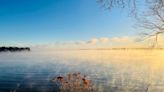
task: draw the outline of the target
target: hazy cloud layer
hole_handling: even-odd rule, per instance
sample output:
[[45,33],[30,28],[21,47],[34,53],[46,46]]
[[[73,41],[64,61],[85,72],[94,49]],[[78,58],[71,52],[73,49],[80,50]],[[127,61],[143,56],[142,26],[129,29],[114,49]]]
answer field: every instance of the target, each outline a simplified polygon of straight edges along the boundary
[[135,39],[131,37],[115,37],[113,38],[104,37],[100,38],[94,38],[90,40],[86,41],[80,41],[75,43],[81,45],[82,45],[86,44],[84,45],[88,44],[89,45],[93,45],[100,44],[98,45],[103,44],[107,44],[112,43],[110,44],[115,43],[124,43],[135,42]]
[[123,37],[119,38],[121,37],[115,37],[110,40],[113,42],[122,42],[120,43],[125,42],[130,42],[135,40],[133,38],[125,37]]
[[99,39],[95,38],[92,39],[86,42],[87,44],[94,45],[98,43],[99,41]]
[[57,42],[46,44],[48,45],[39,45],[34,47],[40,48],[42,47],[47,49],[50,48],[58,48],[56,49],[63,48],[98,48],[96,47],[101,48],[107,47],[105,48],[112,47],[116,47],[121,46],[119,47],[123,46],[123,47],[127,46],[134,45],[134,43],[136,43],[135,39],[132,37],[115,37],[111,38],[107,37],[104,37],[100,38],[93,38],[89,40],[85,40],[73,41]]
[[100,38],[99,41],[102,43],[108,43],[109,42],[109,38],[105,37],[104,38]]
[[[39,49],[46,49],[44,50],[51,49],[71,49],[88,48],[102,48],[119,47],[128,47],[132,48],[149,47],[151,46],[153,42],[153,38],[151,39],[150,39],[143,41],[138,41],[137,42],[136,37],[129,37],[125,36],[127,37],[115,37],[111,38],[107,37],[97,38],[93,38],[89,40],[85,40],[71,41],[66,41],[60,42],[62,41],[57,41],[53,43],[50,43],[42,45],[38,45],[32,46],[32,48]],[[164,47],[164,36],[160,36],[162,37],[159,37],[158,46],[160,47]]]

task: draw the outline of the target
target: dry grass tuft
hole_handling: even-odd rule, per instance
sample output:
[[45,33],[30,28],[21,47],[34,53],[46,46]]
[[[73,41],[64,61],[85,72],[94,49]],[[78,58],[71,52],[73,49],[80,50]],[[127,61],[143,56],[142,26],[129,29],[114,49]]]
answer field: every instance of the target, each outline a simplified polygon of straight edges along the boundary
[[76,73],[69,73],[64,76],[60,75],[52,79],[52,81],[56,84],[60,91],[61,92],[93,92],[93,86],[91,82],[92,81],[88,79],[86,75],[84,75],[82,76],[80,72]]

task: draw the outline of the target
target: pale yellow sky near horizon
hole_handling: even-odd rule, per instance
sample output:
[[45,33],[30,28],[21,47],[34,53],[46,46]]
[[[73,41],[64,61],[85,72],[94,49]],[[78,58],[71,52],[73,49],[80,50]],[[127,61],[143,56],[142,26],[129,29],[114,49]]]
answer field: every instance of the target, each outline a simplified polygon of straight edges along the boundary
[[[67,41],[55,41],[51,43],[39,44],[32,45],[24,42],[24,43],[21,42],[11,41],[10,44],[1,43],[3,44],[0,46],[11,46],[26,47],[28,46],[32,48],[39,49],[63,49],[61,48],[69,49],[73,49],[73,48],[77,49],[81,48],[79,49],[94,48],[145,48],[149,47],[153,44],[154,40],[153,38],[150,38],[143,41],[137,41],[137,40],[139,37],[122,36],[124,37],[112,37],[114,38],[106,37],[96,38],[92,38],[88,40],[79,40],[75,41],[77,40]],[[158,46],[156,47],[163,48],[164,46],[164,36],[160,36],[158,42]]]
[[[137,37],[128,37],[124,36],[126,37],[116,37],[110,38],[106,37],[98,38],[93,38],[87,41],[82,41],[84,40],[79,41],[75,41],[59,42],[49,43],[45,44],[37,45],[32,46],[32,48],[39,49],[64,49],[62,48],[67,49],[81,49],[85,48],[83,49],[94,48],[144,48],[151,47],[151,45],[152,45],[154,41],[153,41],[154,39],[153,38],[144,40],[145,41],[136,41],[137,39]],[[162,36],[163,37],[159,37],[158,44],[158,46],[156,47],[163,48],[164,46],[164,37]]]

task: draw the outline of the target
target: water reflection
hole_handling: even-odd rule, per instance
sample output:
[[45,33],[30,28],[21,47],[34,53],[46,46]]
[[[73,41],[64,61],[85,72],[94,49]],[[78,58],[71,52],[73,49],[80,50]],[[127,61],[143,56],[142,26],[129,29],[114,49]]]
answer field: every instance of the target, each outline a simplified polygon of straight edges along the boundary
[[0,53],[0,91],[4,92],[9,91],[13,91],[20,92],[24,91],[29,92],[51,92],[55,91],[54,83],[50,80],[55,76],[64,75],[70,72],[80,72],[84,74],[88,75],[89,79],[91,79],[94,85],[93,86],[95,92],[164,92],[164,72],[163,74],[164,68],[164,51],[162,50],[76,50],[70,51],[57,51],[37,52],[33,52],[27,53],[23,52],[17,53]]

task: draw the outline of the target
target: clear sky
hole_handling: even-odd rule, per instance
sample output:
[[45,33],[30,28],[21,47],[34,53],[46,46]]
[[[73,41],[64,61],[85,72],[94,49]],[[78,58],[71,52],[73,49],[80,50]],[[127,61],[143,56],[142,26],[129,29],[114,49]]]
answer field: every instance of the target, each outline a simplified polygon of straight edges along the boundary
[[118,10],[114,10],[110,12],[100,7],[100,4],[97,3],[96,0],[0,0],[0,45],[9,44],[11,45],[16,43],[25,44],[37,45],[38,44],[45,44],[59,42],[82,41],[89,41],[91,39],[111,38],[110,39],[114,38],[116,39],[120,37],[127,37],[132,36],[136,33],[135,32],[134,28],[132,27],[134,23],[131,18],[129,18],[127,14],[125,12]]

